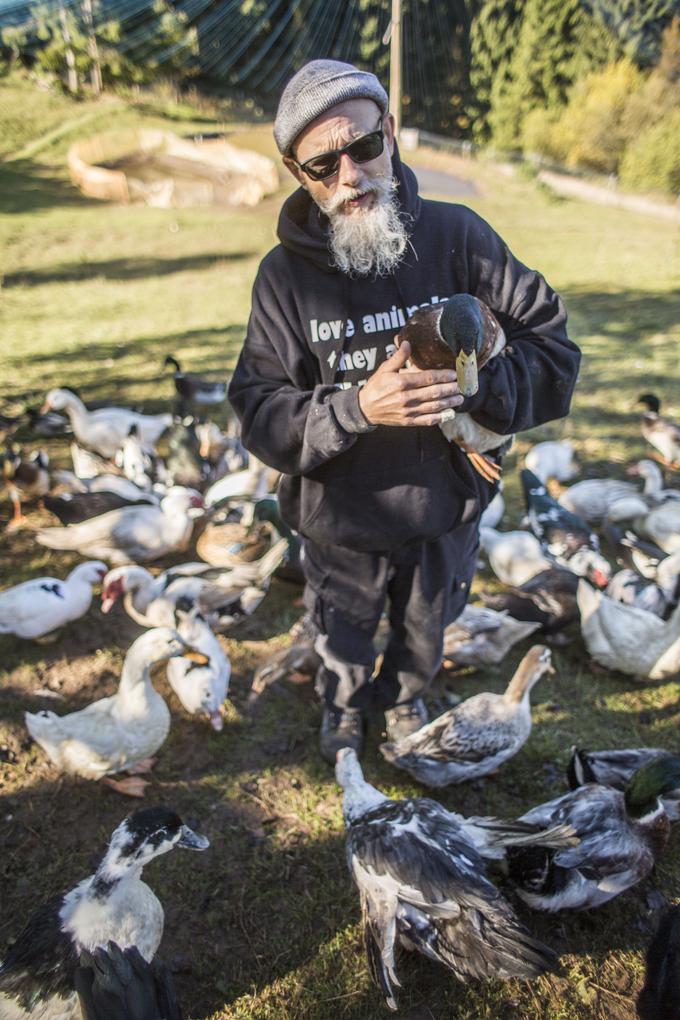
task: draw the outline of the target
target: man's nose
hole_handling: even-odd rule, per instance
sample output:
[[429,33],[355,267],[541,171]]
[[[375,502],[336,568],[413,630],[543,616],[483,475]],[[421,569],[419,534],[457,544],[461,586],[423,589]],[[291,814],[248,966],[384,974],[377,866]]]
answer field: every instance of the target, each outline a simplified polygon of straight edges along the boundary
[[355,187],[361,179],[362,175],[362,171],[353,161],[347,153],[344,153],[340,156],[338,174],[338,183],[346,186]]

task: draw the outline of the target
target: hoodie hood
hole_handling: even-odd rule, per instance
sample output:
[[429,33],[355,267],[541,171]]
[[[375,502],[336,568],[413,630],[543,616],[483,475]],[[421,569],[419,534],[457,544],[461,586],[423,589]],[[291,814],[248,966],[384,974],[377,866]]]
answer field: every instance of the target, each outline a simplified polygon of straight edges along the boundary
[[[310,261],[322,271],[329,273],[341,272],[330,262],[328,243],[329,220],[304,188],[300,187],[285,202],[280,214],[277,231],[279,239],[286,248]],[[420,213],[421,201],[418,194],[418,182],[412,170],[401,162],[397,144],[395,140],[392,162],[393,175],[398,181],[397,199],[400,217],[416,222]]]

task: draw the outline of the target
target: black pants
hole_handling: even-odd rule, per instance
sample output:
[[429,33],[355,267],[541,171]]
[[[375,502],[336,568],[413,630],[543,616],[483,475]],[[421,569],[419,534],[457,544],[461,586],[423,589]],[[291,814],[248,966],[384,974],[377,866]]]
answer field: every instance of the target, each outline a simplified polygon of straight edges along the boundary
[[[322,660],[316,679],[316,691],[326,704],[365,711],[382,710],[423,695],[437,672],[441,662],[444,628],[460,614],[466,603],[475,566],[478,543],[478,521],[469,522],[431,542],[412,543],[390,554],[356,552],[343,547],[304,542],[305,602],[322,634],[316,646]],[[374,677],[375,655],[373,639],[387,601],[390,634],[378,675]]]

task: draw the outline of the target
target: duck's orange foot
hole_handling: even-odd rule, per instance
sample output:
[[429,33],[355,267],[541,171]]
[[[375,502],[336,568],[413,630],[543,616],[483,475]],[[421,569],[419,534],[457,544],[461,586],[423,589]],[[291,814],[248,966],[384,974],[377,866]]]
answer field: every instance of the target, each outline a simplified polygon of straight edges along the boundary
[[109,777],[105,777],[102,782],[119,793],[128,796],[139,798],[143,798],[145,794],[145,790],[149,783],[148,781],[134,776],[120,780],[115,780]]
[[494,461],[477,452],[467,452],[467,455],[476,471],[488,482],[493,483],[500,481],[502,473],[502,467]]

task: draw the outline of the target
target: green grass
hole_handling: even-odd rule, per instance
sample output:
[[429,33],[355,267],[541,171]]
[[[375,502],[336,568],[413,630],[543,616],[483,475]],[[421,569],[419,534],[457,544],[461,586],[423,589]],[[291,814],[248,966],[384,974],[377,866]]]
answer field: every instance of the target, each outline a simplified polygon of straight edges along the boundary
[[[269,691],[252,714],[245,711],[251,671],[271,653],[299,613],[297,589],[278,581],[258,614],[225,642],[235,667],[229,715],[221,736],[186,716],[162,680],[175,719],[147,799],[171,804],[213,844],[204,855],[171,854],[148,869],[148,880],[166,905],[166,931],[160,954],[172,963],[186,1016],[219,1020],[369,1020],[388,1015],[368,977],[359,931],[357,898],[346,873],[338,789],[316,750],[319,710],[307,686]],[[77,385],[84,398],[165,407],[173,390],[160,365],[166,353],[175,353],[191,370],[225,373],[233,366],[247,323],[251,285],[260,258],[275,241],[276,216],[290,183],[255,210],[156,210],[108,205],[85,199],[71,187],[64,166],[65,151],[82,130],[67,123],[92,111],[85,132],[133,124],[206,125],[206,109],[184,109],[180,120],[158,105],[119,106],[108,111],[35,91],[22,81],[0,82],[0,132],[14,153],[41,139],[34,158],[0,164],[1,293],[0,408],[39,403],[49,386]],[[491,222],[525,263],[539,267],[567,301],[573,336],[584,348],[584,366],[571,417],[521,437],[507,467],[510,527],[520,512],[515,467],[530,441],[562,436],[572,439],[588,473],[616,472],[646,452],[632,404],[642,390],[657,390],[676,417],[680,412],[672,382],[678,359],[677,227],[617,210],[555,199],[529,181],[504,176],[490,165],[450,162],[475,180],[481,193],[469,203]],[[50,647],[1,638],[0,723],[0,880],[1,884],[0,947],[46,896],[90,873],[95,855],[130,805],[102,787],[58,776],[26,736],[22,712],[44,706],[70,711],[113,691],[125,650],[140,631],[120,612],[102,617],[96,606]],[[678,838],[676,834],[653,879],[597,911],[546,918],[521,910],[533,930],[563,954],[562,973],[530,983],[489,983],[463,987],[425,961],[404,959],[400,1017],[410,1020],[472,1020],[632,1018],[643,969],[642,954],[655,920],[646,898],[654,884],[671,900],[679,895]],[[640,686],[623,677],[591,670],[576,632],[572,643],[554,654],[558,674],[535,689],[535,728],[525,749],[494,778],[441,792],[442,802],[463,812],[513,815],[565,790],[563,771],[572,742],[591,747],[644,744],[677,747],[678,682]],[[7,534],[8,503],[0,506],[0,570],[2,587],[42,572],[62,574],[75,560],[36,546],[29,530]],[[374,722],[365,758],[367,776],[394,797],[423,792],[378,757],[378,721]],[[462,694],[503,688],[523,649],[518,649],[503,666],[447,682]],[[275,154],[267,126],[232,124],[234,141]],[[46,443],[55,463],[67,463],[66,443]],[[48,685],[65,698],[52,704],[32,692]],[[30,524],[47,523],[47,515],[34,509]]]

